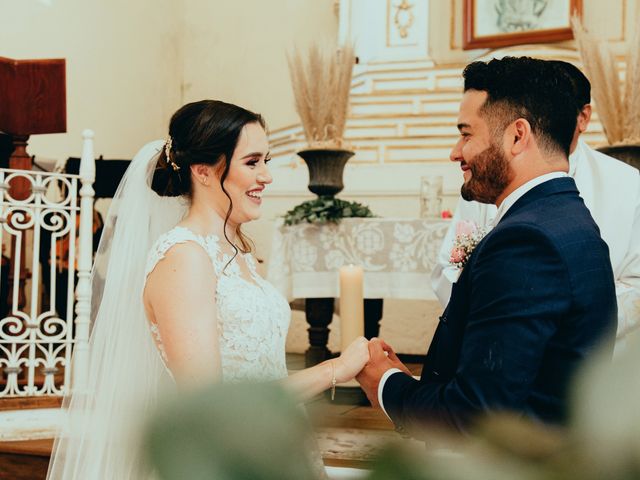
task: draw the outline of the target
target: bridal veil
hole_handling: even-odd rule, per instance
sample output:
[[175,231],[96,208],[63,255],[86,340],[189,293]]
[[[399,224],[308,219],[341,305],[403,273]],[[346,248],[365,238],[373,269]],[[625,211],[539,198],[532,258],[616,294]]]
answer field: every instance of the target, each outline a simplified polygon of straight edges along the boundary
[[133,160],[121,182],[109,210],[92,271],[92,331],[90,337],[88,375],[85,385],[71,386],[64,400],[65,421],[55,442],[47,478],[51,480],[144,479],[150,476],[140,457],[139,442],[142,420],[161,394],[163,387],[170,388],[173,383],[162,362],[149,330],[142,299],[147,253],[160,234],[172,228],[186,213],[187,205],[181,197],[159,197],[150,187],[155,166],[164,141],[155,141],[144,146]]

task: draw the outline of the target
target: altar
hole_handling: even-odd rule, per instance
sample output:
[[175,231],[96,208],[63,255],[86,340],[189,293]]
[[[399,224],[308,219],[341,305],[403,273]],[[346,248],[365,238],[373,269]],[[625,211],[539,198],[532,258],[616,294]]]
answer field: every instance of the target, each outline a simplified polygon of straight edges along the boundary
[[334,310],[334,299],[340,296],[338,271],[341,266],[350,264],[363,266],[364,272],[365,324],[365,337],[377,336],[382,312],[383,298],[418,300],[432,300],[436,298],[431,286],[431,272],[434,268],[442,241],[450,224],[450,220],[435,218],[347,218],[336,224],[319,225],[306,223],[287,227],[281,223],[275,229],[267,275],[268,280],[290,301],[297,299],[305,299],[306,320],[309,325],[309,349],[306,353],[306,365],[312,365],[330,357],[331,353],[327,348],[328,329]]

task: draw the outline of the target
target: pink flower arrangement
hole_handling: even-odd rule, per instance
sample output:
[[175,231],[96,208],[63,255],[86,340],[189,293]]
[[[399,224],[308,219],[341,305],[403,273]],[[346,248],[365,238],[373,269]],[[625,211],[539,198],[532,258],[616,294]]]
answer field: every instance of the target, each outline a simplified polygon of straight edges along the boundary
[[480,228],[475,222],[465,220],[461,220],[456,225],[456,235],[450,255],[449,263],[462,270],[466,264],[471,253],[482,239],[486,233],[484,229]]
[[465,250],[459,247],[454,247],[451,252],[450,257],[450,262],[456,264],[460,263],[465,261],[466,254]]

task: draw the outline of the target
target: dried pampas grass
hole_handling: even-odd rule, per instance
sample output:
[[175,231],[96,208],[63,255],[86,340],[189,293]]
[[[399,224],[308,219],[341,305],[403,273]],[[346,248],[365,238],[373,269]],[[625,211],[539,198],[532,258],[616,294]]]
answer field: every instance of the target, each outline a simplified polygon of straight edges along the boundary
[[353,66],[355,62],[355,56],[352,45],[344,46],[337,51],[322,48],[317,44],[313,44],[305,56],[297,48],[288,57],[289,67],[296,108],[301,120],[307,141],[310,148],[347,148],[343,137],[347,118]]
[[607,44],[596,39],[586,31],[578,17],[574,16],[572,20],[572,27],[574,35],[586,74],[591,82],[593,98],[597,106],[598,113],[609,144],[636,143],[640,141],[640,91],[637,87],[640,83],[640,29],[636,29],[627,54],[626,63],[626,72],[623,97],[623,87],[619,75],[617,63],[614,55]]
[[626,57],[625,105],[624,140],[632,143],[640,143],[640,39],[640,26],[636,26]]

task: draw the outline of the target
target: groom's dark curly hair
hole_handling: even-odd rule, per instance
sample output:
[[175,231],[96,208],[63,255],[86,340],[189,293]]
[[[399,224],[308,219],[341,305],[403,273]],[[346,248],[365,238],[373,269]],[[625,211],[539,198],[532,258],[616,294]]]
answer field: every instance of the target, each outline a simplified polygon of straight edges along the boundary
[[591,103],[591,86],[590,82],[584,73],[577,67],[571,63],[565,61],[555,60],[551,60],[551,62],[562,70],[568,77],[572,84],[575,101],[578,112],[582,110],[584,106]]
[[494,138],[502,134],[508,125],[520,117],[528,121],[540,147],[549,154],[561,152],[568,157],[571,142],[576,125],[576,116],[574,88],[570,80],[562,68],[553,62],[527,57],[506,57],[485,62],[478,61],[470,64],[464,69],[464,91],[475,90],[487,92],[488,96],[480,111],[493,131]]

